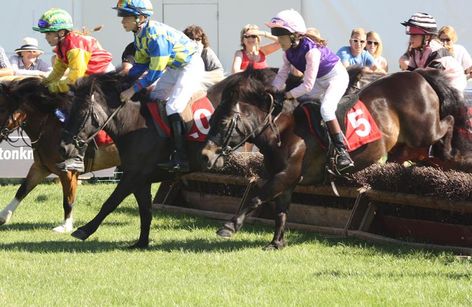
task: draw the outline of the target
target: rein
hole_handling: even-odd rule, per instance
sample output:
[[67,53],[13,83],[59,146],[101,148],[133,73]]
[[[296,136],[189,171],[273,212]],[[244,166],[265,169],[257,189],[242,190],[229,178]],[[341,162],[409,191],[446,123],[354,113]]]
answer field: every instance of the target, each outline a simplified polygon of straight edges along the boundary
[[[123,101],[118,108],[113,111],[103,124],[99,126],[98,130],[90,136],[84,140],[79,135],[82,130],[83,130],[88,119],[90,117],[94,114],[93,108],[93,104],[90,104],[89,110],[82,123],[80,126],[79,131],[72,138],[74,146],[81,149],[87,144],[102,130],[106,127],[106,126],[116,115],[124,106],[125,102]],[[94,94],[91,94],[91,99],[95,104]],[[91,93],[93,92],[93,88],[95,83],[92,83],[91,89]],[[71,134],[69,131],[65,130],[66,133]]]
[[5,138],[8,144],[9,144],[13,147],[17,148],[23,145],[15,145],[19,140],[14,141],[14,140],[10,138],[10,134],[17,130],[19,131],[20,137],[23,141],[24,145],[33,149],[36,143],[37,144],[41,138],[44,132],[43,127],[49,116],[48,113],[41,121],[38,129],[40,132],[36,140],[28,142],[26,140],[24,133],[25,126],[28,124],[27,121],[22,121],[20,122],[12,118],[14,117],[10,113],[9,119],[16,124],[14,128],[10,129],[11,128],[6,127],[8,120],[4,123],[3,127],[0,132],[0,137]]
[[[230,139],[232,134],[235,129],[239,130],[237,124],[241,119],[238,103],[238,110],[234,114],[230,123],[229,128],[225,135],[224,141],[222,145],[222,150],[219,154],[215,161],[221,157],[225,157],[229,155],[238,149],[246,143],[251,137],[255,138],[261,134],[269,127],[271,127],[272,131],[276,134],[277,138],[277,146],[281,146],[281,140],[279,131],[275,123],[280,113],[279,113],[274,118],[272,114],[276,106],[274,103],[274,98],[269,92],[268,94],[271,99],[270,107],[268,112],[264,119],[263,123],[255,128],[240,141],[237,145],[233,147],[229,146]],[[255,132],[260,129],[258,133]]]

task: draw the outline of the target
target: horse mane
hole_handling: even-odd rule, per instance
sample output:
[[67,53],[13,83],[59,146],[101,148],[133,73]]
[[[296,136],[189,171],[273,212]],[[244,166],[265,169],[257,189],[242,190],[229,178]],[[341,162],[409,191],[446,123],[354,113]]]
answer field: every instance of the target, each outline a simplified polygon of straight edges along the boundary
[[15,108],[19,108],[22,103],[44,113],[51,113],[57,108],[70,109],[71,103],[71,99],[66,94],[60,93],[50,93],[47,87],[42,83],[42,79],[35,77],[29,77],[11,81],[7,86],[7,92],[10,93],[10,100],[15,106]]
[[377,80],[388,75],[388,74],[381,72],[373,72],[369,69],[363,66],[359,65],[352,65],[346,68],[349,76],[349,81],[348,86],[344,94],[353,94],[357,93],[364,87],[372,82]]
[[447,75],[444,71],[437,69],[417,69],[412,72],[419,74],[427,81],[437,94],[441,103],[440,110],[441,118],[447,115],[452,115],[455,120],[455,126],[463,128],[467,127],[467,107],[463,95],[455,87],[451,86],[451,82]]
[[[110,107],[115,108],[121,104],[120,93],[132,86],[133,81],[130,77],[121,75],[117,72],[110,72],[106,73],[94,74],[84,78],[79,79],[72,90],[77,97],[85,97],[89,95],[94,91],[97,91],[102,97],[106,97],[107,102]],[[77,99],[82,103],[90,104],[90,99]]]

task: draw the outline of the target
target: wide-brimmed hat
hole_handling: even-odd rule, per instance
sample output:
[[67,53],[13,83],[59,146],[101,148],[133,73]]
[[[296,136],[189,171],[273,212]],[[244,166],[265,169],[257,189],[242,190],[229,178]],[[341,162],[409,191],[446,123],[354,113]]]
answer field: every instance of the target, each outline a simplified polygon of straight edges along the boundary
[[16,53],[19,53],[23,51],[39,51],[41,54],[44,51],[39,48],[38,40],[34,38],[30,37],[26,37],[22,40],[22,44],[23,43],[21,47],[16,49],[15,50]]

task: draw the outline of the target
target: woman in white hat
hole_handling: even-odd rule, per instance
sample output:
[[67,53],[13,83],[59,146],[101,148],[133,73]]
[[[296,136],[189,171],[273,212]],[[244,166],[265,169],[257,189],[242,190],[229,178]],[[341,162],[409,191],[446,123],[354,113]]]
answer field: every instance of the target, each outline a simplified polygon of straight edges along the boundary
[[51,70],[51,65],[44,61],[39,58],[43,51],[39,48],[37,39],[29,37],[24,37],[22,46],[16,49],[15,54],[10,57],[11,66],[15,73],[15,75],[36,76],[40,75],[47,76]]

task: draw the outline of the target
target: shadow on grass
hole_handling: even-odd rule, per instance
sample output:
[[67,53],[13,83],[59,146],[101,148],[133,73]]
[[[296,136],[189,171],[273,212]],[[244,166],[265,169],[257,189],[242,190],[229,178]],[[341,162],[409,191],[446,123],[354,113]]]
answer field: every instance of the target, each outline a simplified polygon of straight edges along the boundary
[[51,223],[13,223],[5,225],[0,226],[0,232],[5,231],[28,231],[46,229],[51,229],[51,230],[55,227],[59,225],[59,221],[57,224]]
[[[380,243],[376,243],[350,237],[346,237],[339,235],[330,235],[311,232],[306,232],[295,230],[286,231],[286,239],[289,247],[309,243],[319,243],[325,246],[332,247],[337,247],[342,246],[363,249],[368,249],[372,252],[376,253],[392,255],[400,257],[406,256],[423,252],[425,258],[432,257],[436,257],[446,251],[415,248],[396,244]],[[221,227],[225,221],[212,219],[179,213],[160,212],[153,214],[155,220],[159,221],[159,217],[165,220],[174,219],[172,223],[165,223],[161,225],[153,226],[153,231],[159,231],[159,229],[174,230],[194,228],[198,229],[212,227],[215,231]],[[265,233],[273,234],[274,228],[273,226],[256,223],[245,223],[239,232],[255,235],[261,235]],[[263,247],[270,242],[267,241],[261,241]]]
[[375,279],[384,278],[414,278],[421,279],[435,277],[441,277],[454,280],[459,280],[463,279],[469,281],[472,277],[472,273],[448,272],[438,272],[434,271],[426,272],[407,272],[409,271],[401,272],[369,272],[361,271],[363,272],[358,272],[335,270],[323,270],[314,273],[313,276],[316,278],[338,278],[340,279],[356,277],[367,277]]
[[0,250],[7,251],[23,251],[33,253],[50,253],[59,252],[82,253],[97,253],[120,250],[124,251],[137,252],[163,251],[170,252],[180,251],[197,253],[220,252],[230,252],[250,248],[263,247],[267,242],[261,240],[251,241],[210,240],[204,239],[182,240],[176,240],[164,241],[161,243],[151,243],[147,249],[130,249],[129,246],[135,242],[99,241],[95,239],[90,239],[84,242],[78,241],[67,241],[29,242],[0,243]]

